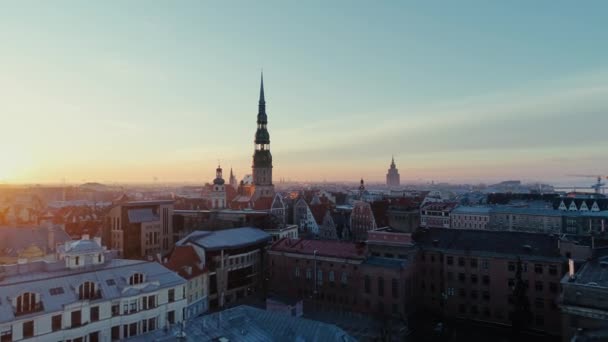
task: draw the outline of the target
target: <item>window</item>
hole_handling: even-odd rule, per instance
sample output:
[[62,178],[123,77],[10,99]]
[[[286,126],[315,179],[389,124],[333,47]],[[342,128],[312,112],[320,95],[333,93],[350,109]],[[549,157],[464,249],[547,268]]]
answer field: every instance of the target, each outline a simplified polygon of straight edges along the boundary
[[477,259],[473,258],[470,259],[470,264],[471,268],[477,268],[478,264],[478,263]]
[[453,257],[451,256],[447,256],[446,261],[447,265],[453,265]]
[[543,269],[542,264],[535,264],[535,273],[540,274],[544,273],[543,272]]
[[107,279],[106,282],[107,285],[110,286],[114,286],[116,284],[114,279]]
[[508,284],[509,288],[513,288],[515,285],[515,280],[511,278],[512,279],[508,279]]
[[174,324],[175,322],[175,311],[171,310],[173,311],[169,311],[167,315],[167,319],[169,323],[170,324]]
[[378,289],[378,296],[383,296],[384,292],[384,281],[383,277],[378,277],[377,281]]
[[0,329],[0,342],[12,342],[12,326],[7,326],[9,327],[3,327],[1,331]]
[[508,271],[513,272],[515,271],[516,267],[514,262],[509,262],[508,265]]
[[90,312],[90,319],[92,322],[99,321],[99,306],[94,306],[96,307],[91,307]]
[[470,296],[472,299],[476,299],[478,298],[478,294],[476,290],[472,290],[470,294]]
[[52,331],[57,331],[62,329],[62,315],[58,314],[60,315],[56,315],[52,316]]
[[134,273],[129,279],[129,283],[130,285],[134,285],[138,284],[143,283],[144,279],[144,277],[142,273]]
[[299,267],[296,267],[295,270],[295,277],[298,278],[300,277],[300,272]]
[[149,331],[152,331],[156,329],[156,318],[151,318],[149,319],[148,320],[148,327]]
[[465,261],[464,257],[459,257],[458,260],[458,265],[462,267],[466,266],[465,265]]
[[330,271],[328,277],[329,282],[331,282],[333,284],[335,280],[334,275],[334,271]]
[[76,310],[71,312],[71,327],[77,327],[82,325],[82,315],[80,310]]
[[476,284],[477,284],[478,280],[478,276],[476,274],[472,274],[471,277],[471,283]]
[[111,308],[112,316],[116,316],[120,315],[120,308],[119,303],[113,303]]
[[467,297],[466,296],[466,292],[465,289],[461,288],[459,290],[459,296],[463,298]]
[[63,287],[56,287],[49,289],[49,291],[50,295],[55,296],[55,295],[59,295],[64,293],[64,291]]
[[371,280],[369,276],[367,275],[366,274],[364,281],[364,289],[367,294],[371,293]]
[[490,277],[487,275],[485,275],[482,277],[482,281],[484,285],[489,285],[490,283]]
[[453,279],[453,273],[451,272],[447,272],[447,279],[448,281],[452,281]]
[[392,280],[392,297],[394,298],[398,298],[399,296],[399,283],[398,279],[394,278]]
[[557,293],[558,289],[558,287],[556,283],[552,282],[550,283],[549,284],[549,288],[552,293]]
[[111,339],[114,340],[119,340],[120,338],[120,326],[113,326],[111,329]]
[[136,322],[134,323],[129,324],[129,337],[136,336],[137,334],[137,324]]
[[22,326],[23,330],[23,337],[26,338],[30,338],[34,336],[34,322],[32,321],[26,321],[28,322],[24,322]]
[[535,284],[535,290],[541,292],[539,291],[543,291],[543,282],[541,281],[536,281]]
[[79,298],[80,300],[87,299],[95,299],[100,297],[96,291],[96,287],[94,283],[92,282],[86,281],[88,282],[85,282],[79,286]]
[[16,304],[16,315],[25,314],[34,312],[42,310],[42,305],[36,301],[36,294],[31,292],[26,292],[21,295],[17,297]]
[[80,258],[81,257],[77,256],[75,258],[75,265],[79,265]]
[[483,291],[482,297],[484,301],[489,301],[490,299],[490,293],[487,291]]
[[549,265],[549,274],[552,275],[557,275],[557,266],[555,265]]
[[306,279],[309,280],[312,278],[312,272],[310,268],[307,268],[306,273]]
[[458,278],[460,282],[465,282],[466,278],[465,274],[463,273],[459,273]]
[[341,282],[343,286],[346,286],[348,281],[348,274],[346,272],[342,272],[341,277]]
[[318,271],[317,269],[317,283],[318,285],[322,285],[323,283],[323,271],[319,269]]
[[168,301],[170,302],[174,302],[175,300],[175,290],[173,289],[169,289],[168,294]]

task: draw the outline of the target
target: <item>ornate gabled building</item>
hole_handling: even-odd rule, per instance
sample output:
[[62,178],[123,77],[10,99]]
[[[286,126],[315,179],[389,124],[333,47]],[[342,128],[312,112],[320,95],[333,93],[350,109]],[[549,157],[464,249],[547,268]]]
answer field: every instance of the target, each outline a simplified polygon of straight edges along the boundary
[[386,176],[386,183],[389,188],[392,187],[399,187],[400,185],[400,176],[395,164],[394,157],[393,157],[391,162],[390,167]]

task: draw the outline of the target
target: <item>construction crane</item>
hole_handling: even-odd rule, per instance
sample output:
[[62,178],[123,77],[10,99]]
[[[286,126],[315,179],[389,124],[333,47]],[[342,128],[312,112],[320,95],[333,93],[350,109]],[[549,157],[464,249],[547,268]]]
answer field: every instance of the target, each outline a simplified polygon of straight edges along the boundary
[[574,175],[570,175],[568,176],[577,177],[594,178],[596,179],[596,183],[590,186],[594,190],[596,194],[600,194],[605,186],[607,184],[602,182],[603,179],[608,179],[608,176],[602,175],[586,175],[576,174]]

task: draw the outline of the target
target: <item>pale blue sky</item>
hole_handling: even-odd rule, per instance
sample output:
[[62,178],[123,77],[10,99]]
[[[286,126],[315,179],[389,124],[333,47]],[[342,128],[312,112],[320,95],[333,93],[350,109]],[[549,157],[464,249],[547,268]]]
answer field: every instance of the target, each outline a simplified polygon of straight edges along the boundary
[[202,182],[212,179],[218,157],[225,167],[233,166],[239,178],[250,171],[260,71],[264,67],[269,122],[276,177],[296,179],[355,180],[362,176],[370,181],[382,180],[393,153],[404,180],[487,181],[508,178],[562,180],[569,173],[608,173],[608,100],[608,3],[603,1],[386,1],[286,1],[266,2],[238,1],[215,3],[198,1],[15,1],[0,3],[0,113],[2,120],[0,181],[28,182],[87,181],[180,181]]

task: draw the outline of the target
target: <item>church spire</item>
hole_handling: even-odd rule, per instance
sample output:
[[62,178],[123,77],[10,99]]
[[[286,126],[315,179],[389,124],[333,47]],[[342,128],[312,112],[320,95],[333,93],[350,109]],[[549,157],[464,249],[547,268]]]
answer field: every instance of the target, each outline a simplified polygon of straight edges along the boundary
[[261,104],[265,104],[264,90],[263,77],[263,71],[261,74],[260,95],[259,100],[260,105]]

